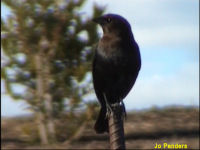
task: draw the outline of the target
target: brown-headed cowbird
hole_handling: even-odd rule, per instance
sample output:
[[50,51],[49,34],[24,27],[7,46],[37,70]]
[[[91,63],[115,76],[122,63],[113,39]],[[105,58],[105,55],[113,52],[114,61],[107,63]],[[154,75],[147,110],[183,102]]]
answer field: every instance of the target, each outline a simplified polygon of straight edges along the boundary
[[93,71],[92,69],[93,77],[93,81],[95,92],[99,101],[101,105],[101,109],[97,120],[94,128],[97,133],[101,133],[108,132],[108,118],[105,116],[108,110],[108,106],[116,103],[120,103],[124,99],[131,89],[135,82],[139,72],[141,65],[141,60],[140,55],[139,48],[133,36],[130,25],[127,20],[119,15],[113,14],[108,14],[94,19],[92,20],[102,26],[103,32],[103,36],[100,40],[96,49],[94,58],[93,63]]

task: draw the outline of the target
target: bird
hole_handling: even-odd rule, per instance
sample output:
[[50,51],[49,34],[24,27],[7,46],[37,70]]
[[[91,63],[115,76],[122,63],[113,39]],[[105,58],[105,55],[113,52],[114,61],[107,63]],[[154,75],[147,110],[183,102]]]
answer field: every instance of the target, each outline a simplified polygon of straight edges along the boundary
[[99,25],[100,25],[103,30],[103,36],[99,41],[95,49],[92,65],[92,74],[94,90],[101,107],[98,117],[94,126],[94,128],[97,134],[101,134],[105,132],[109,132],[108,125],[108,119],[107,115],[108,111],[108,106],[116,104],[122,103],[124,98],[125,98],[132,88],[135,82],[140,70],[141,66],[141,57],[139,47],[137,43],[134,38],[132,31],[131,26],[127,20],[123,17],[117,14],[106,14],[91,20]]

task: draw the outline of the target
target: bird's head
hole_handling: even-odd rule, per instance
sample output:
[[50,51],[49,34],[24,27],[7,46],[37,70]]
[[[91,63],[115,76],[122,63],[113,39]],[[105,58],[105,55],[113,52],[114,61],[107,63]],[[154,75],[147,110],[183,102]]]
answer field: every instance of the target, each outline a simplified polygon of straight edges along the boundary
[[104,15],[100,17],[94,18],[93,20],[94,22],[99,24],[102,27],[104,34],[110,34],[108,33],[114,34],[120,36],[127,35],[125,34],[130,34],[132,33],[130,24],[128,22],[126,19],[119,15],[113,14],[108,14]]

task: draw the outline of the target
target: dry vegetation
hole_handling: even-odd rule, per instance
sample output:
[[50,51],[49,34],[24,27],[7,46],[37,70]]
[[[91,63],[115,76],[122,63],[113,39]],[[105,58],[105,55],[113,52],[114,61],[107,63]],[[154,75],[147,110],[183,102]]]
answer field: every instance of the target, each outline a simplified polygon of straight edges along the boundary
[[[157,109],[153,109],[145,111],[139,112],[135,112],[129,113],[125,122],[126,147],[132,149],[152,149],[156,143],[161,144],[165,142],[169,144],[187,144],[188,149],[199,149],[199,108],[174,108]],[[36,125],[31,117],[24,118],[2,118],[2,129],[1,140],[3,149],[8,148],[13,148],[24,149],[28,148],[35,149],[54,148],[61,149],[102,149],[109,148],[109,142],[107,134],[99,135],[95,134],[93,127],[94,121],[88,122],[85,126],[84,130],[81,135],[70,143],[64,142],[64,138],[66,138],[66,133],[70,134],[67,127],[70,126],[78,126],[79,121],[75,121],[63,120],[59,127],[57,135],[59,142],[56,144],[43,146],[39,144],[38,134],[36,129]]]

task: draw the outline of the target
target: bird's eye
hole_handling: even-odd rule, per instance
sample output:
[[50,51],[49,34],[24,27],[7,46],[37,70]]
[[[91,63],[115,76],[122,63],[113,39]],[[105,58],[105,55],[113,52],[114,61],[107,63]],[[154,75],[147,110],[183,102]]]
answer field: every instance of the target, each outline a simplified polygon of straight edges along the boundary
[[107,18],[107,22],[110,23],[112,21],[111,18]]

